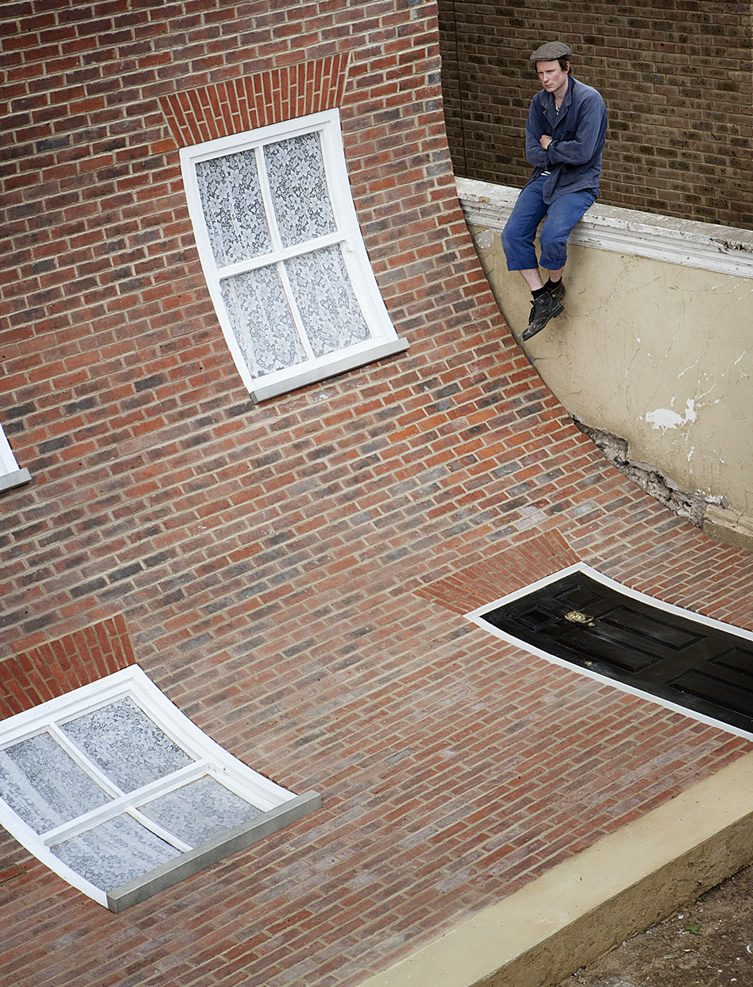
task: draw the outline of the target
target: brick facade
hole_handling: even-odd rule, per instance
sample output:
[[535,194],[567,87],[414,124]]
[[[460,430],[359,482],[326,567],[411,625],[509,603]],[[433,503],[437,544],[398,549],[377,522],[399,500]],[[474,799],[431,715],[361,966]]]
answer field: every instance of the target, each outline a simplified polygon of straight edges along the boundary
[[[50,678],[73,652],[78,676],[88,681],[114,662],[136,661],[196,725],[250,766],[295,792],[321,791],[322,810],[122,914],[112,915],[59,880],[7,836],[0,839],[0,917],[5,937],[0,980],[33,987],[220,984],[266,987],[350,985],[740,755],[748,742],[519,652],[462,620],[462,608],[578,558],[645,592],[752,628],[753,562],[669,514],[611,467],[547,391],[502,321],[459,210],[442,114],[436,6],[411,0],[347,2],[75,4],[23,0],[2,7],[5,123],[1,422],[32,483],[1,498],[0,672],[7,689],[19,668],[31,683]],[[201,106],[205,127],[221,126],[223,94],[234,92],[241,126],[251,119],[255,79],[281,95],[284,79],[309,79],[311,108],[337,94],[354,201],[374,271],[397,332],[411,341],[408,352],[255,406],[244,391],[217,323],[200,268],[181,181],[177,145]]]
[[121,614],[55,640],[5,658],[2,664],[2,680],[0,686],[0,718],[11,716],[74,690],[113,673],[134,663],[135,658],[125,623]]
[[458,175],[506,185],[522,186],[531,172],[525,160],[523,132],[528,105],[538,86],[527,59],[542,40],[560,38],[572,45],[574,75],[603,92],[610,115],[601,198],[607,204],[742,228],[753,227],[753,179],[749,165],[753,150],[750,109],[753,98],[753,14],[749,3],[723,0],[617,4],[605,2],[557,2],[497,3],[438,1],[447,127],[454,165]]

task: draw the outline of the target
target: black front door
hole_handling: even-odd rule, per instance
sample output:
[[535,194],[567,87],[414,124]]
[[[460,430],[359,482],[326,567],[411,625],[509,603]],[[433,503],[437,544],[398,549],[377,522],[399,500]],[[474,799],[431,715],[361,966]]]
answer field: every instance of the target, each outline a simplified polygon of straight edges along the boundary
[[580,666],[753,733],[753,643],[746,638],[667,611],[606,586],[582,572],[575,572],[483,615],[484,620],[521,641]]

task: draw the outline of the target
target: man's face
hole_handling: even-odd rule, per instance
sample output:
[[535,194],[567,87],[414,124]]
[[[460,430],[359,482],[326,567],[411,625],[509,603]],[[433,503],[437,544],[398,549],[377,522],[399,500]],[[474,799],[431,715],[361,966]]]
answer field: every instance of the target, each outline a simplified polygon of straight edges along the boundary
[[560,67],[559,61],[556,60],[552,61],[540,61],[536,63],[536,68],[539,79],[543,89],[551,93],[563,92],[566,88],[568,78],[568,74],[567,70]]

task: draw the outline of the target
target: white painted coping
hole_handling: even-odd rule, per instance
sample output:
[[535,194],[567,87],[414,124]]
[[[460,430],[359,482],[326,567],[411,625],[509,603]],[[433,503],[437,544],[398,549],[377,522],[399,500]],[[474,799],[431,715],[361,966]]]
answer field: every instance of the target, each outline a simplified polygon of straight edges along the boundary
[[[641,256],[670,263],[753,279],[753,231],[699,222],[605,205],[597,201],[575,227],[570,238],[571,243],[625,254]],[[501,231],[519,193],[520,189],[466,178],[456,178],[459,199],[469,225]]]

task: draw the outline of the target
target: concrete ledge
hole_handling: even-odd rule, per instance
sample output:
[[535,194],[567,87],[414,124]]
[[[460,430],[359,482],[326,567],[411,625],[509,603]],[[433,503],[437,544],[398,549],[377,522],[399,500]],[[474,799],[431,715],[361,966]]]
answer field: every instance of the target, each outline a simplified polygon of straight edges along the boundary
[[31,482],[31,476],[28,468],[23,468],[18,470],[0,475],[0,492],[21,486]]
[[[753,231],[721,226],[604,205],[598,200],[575,227],[570,238],[571,243],[631,255],[643,256],[662,261],[742,277],[753,278]],[[456,181],[459,198],[468,224],[501,231],[519,194],[520,189],[459,177]]]
[[259,815],[250,824],[238,827],[224,834],[219,838],[204,844],[107,893],[108,907],[112,912],[119,912],[150,897],[154,894],[179,882],[229,855],[245,848],[286,826],[321,806],[321,797],[317,792],[309,791]]
[[386,971],[365,981],[362,987],[549,987],[632,935],[647,928],[751,862],[753,858],[753,754],[745,755],[723,770],[551,870],[511,896],[476,913],[449,932]]

